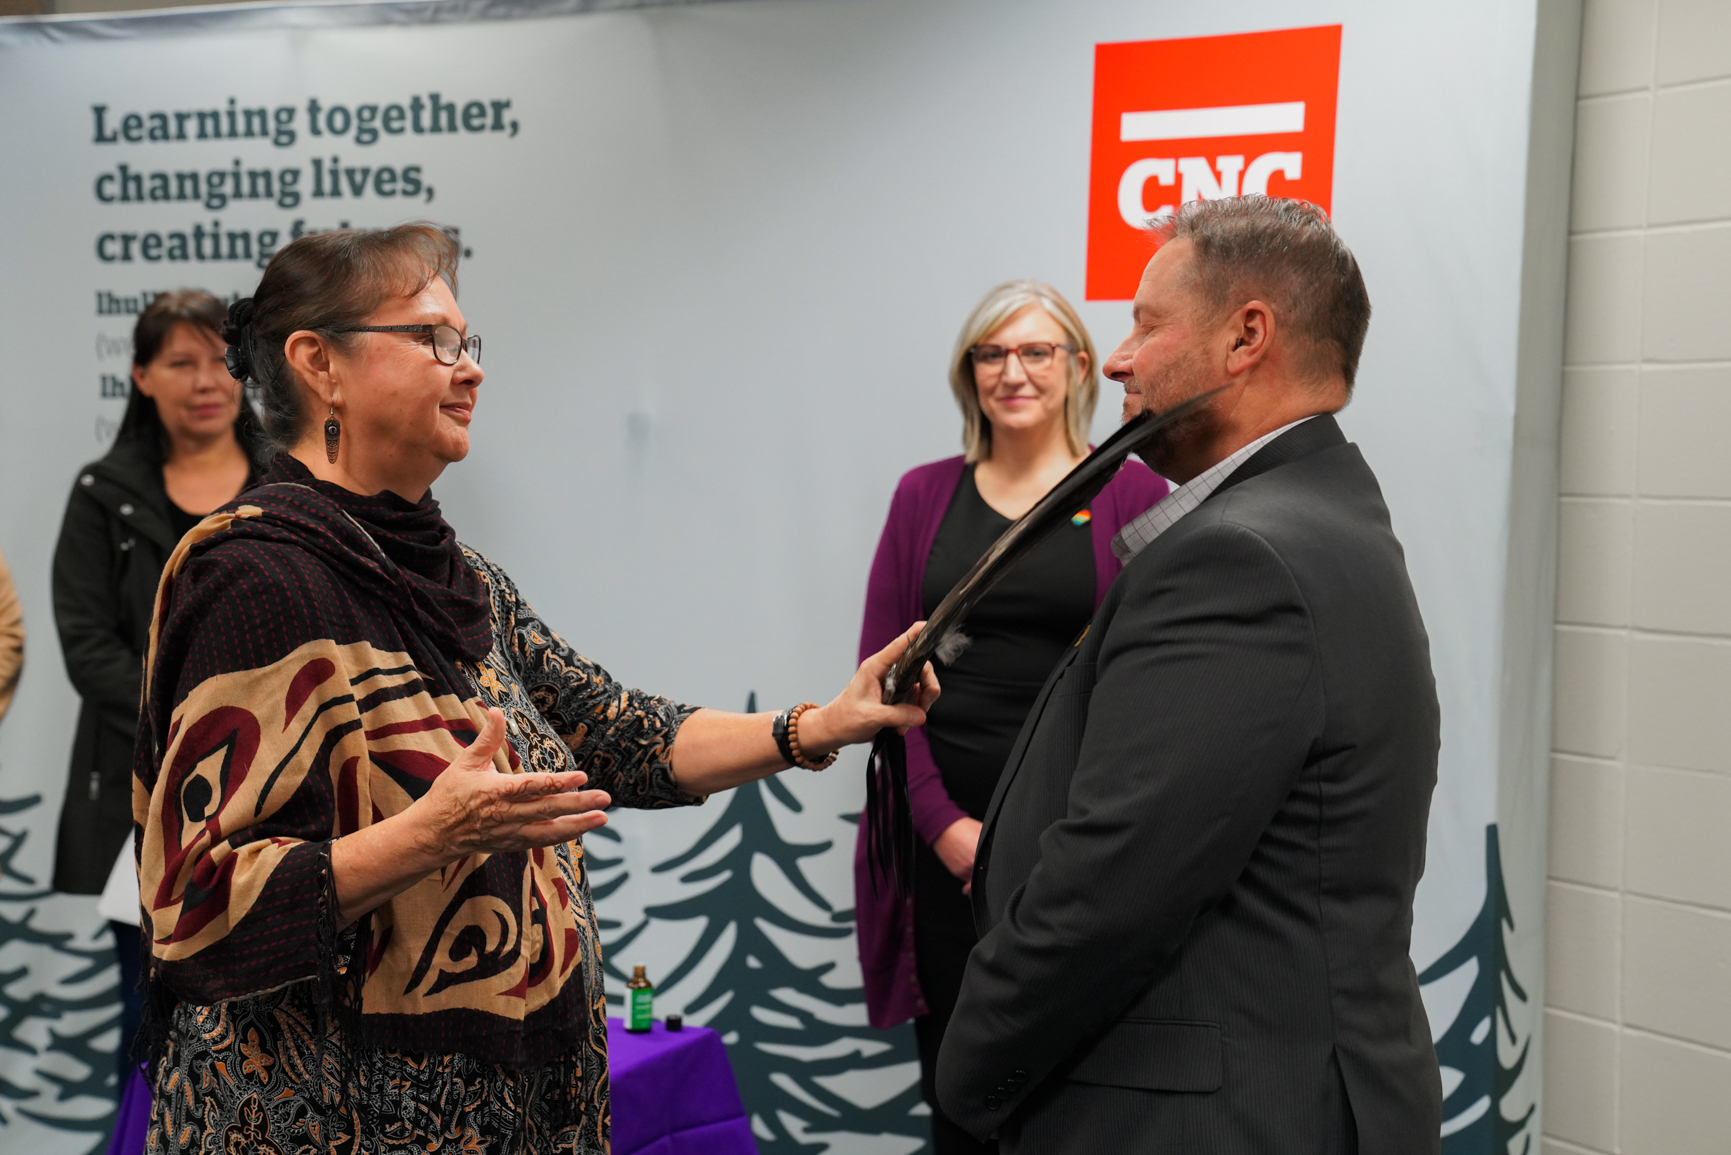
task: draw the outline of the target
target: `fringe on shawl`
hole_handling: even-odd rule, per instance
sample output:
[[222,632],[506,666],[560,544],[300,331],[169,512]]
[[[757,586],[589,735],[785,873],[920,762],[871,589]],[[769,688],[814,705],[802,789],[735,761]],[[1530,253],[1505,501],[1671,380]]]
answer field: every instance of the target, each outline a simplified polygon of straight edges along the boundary
[[[326,1137],[340,1133],[331,1123],[346,1114],[354,1119],[355,1151],[371,1149],[365,1141],[367,1125],[377,1112],[363,1108],[370,1091],[379,1085],[369,1060],[372,1042],[361,1007],[372,928],[371,912],[361,916],[353,925],[344,929],[328,841],[321,848],[321,904],[323,916],[318,921],[318,948],[316,1058]],[[333,1022],[340,1040],[335,1059],[335,1101],[330,1096],[331,1075],[325,1051]]]
[[[326,1136],[340,1133],[331,1126],[333,1119],[347,1113],[357,1120],[357,1150],[363,1147],[361,1131],[372,1112],[356,1109],[370,1086],[376,1085],[366,1058],[371,1052],[371,1039],[362,1010],[362,996],[372,935],[371,912],[344,929],[328,841],[319,850],[321,918],[317,920],[319,961],[316,982],[315,1060]],[[147,933],[140,935],[141,967],[145,997],[141,1024],[133,1045],[132,1059],[148,1063],[147,1080],[154,1086],[173,1039],[173,1015],[180,1002],[162,976]],[[326,1047],[333,1022],[342,1043],[336,1049],[334,1073],[327,1062]],[[336,1086],[334,1101],[330,1093],[333,1073]]]

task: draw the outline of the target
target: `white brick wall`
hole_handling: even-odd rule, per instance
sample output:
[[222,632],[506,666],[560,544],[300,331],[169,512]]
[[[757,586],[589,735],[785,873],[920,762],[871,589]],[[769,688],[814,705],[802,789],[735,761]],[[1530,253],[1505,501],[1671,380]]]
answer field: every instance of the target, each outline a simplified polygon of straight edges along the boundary
[[1563,417],[1548,909],[1544,1095],[1545,1155],[1586,1152],[1680,1155],[1731,1153],[1731,0],[1587,0],[1584,23],[1572,203]]

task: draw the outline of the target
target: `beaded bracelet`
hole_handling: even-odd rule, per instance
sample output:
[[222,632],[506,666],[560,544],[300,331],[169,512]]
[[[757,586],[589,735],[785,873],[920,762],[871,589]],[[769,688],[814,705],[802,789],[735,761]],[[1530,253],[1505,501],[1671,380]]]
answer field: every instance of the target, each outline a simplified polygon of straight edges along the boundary
[[787,711],[786,733],[793,757],[792,764],[813,771],[821,771],[826,769],[836,761],[839,752],[834,750],[819,762],[808,761],[804,756],[798,737],[798,720],[803,713],[810,709],[817,708],[815,703],[805,702]]

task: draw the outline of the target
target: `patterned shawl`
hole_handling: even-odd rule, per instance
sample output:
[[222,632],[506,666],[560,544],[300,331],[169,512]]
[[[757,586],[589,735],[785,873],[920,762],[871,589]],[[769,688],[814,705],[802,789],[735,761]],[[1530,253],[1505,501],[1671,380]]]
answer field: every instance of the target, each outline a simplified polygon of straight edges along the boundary
[[508,740],[494,763],[501,773],[583,769],[622,806],[665,806],[702,801],[677,790],[667,765],[674,733],[692,709],[620,687],[539,623],[501,570],[458,545],[430,496],[415,505],[388,493],[367,499],[318,480],[285,454],[259,486],[205,520],[182,541],[164,569],[152,630],[133,788],[143,925],[149,935],[152,1005],[215,1004],[314,978],[371,1045],[418,1053],[457,1053],[519,1068],[548,1062],[606,1031],[597,940],[580,845],[464,858],[416,884],[362,919],[353,938],[337,936],[329,841],[404,811],[474,736],[489,704],[505,708]]

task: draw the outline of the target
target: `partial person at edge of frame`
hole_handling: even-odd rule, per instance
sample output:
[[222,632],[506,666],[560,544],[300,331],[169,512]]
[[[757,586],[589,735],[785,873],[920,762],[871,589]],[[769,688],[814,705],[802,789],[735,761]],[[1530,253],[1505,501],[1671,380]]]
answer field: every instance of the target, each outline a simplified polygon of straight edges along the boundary
[[0,721],[5,717],[20,681],[24,661],[25,629],[21,606],[4,555],[0,553]]
[[147,668],[137,767],[141,905],[152,932],[146,1041],[153,1059],[152,1151],[202,1150],[214,1138],[260,1150],[438,1145],[465,1134],[497,1154],[607,1148],[609,1116],[603,975],[581,837],[604,823],[606,806],[677,807],[796,765],[822,770],[840,747],[921,722],[938,686],[928,666],[915,704],[884,706],[879,681],[913,631],[871,656],[830,704],[748,715],[695,708],[620,685],[538,617],[501,567],[458,542],[429,487],[467,452],[483,370],[455,296],[457,245],[440,228],[416,223],[374,232],[338,231],[300,238],[274,255],[254,295],[231,306],[226,334],[237,375],[256,384],[277,455],[261,483],[196,527],[166,568]]
[[[158,580],[165,563],[181,537],[206,514],[240,493],[259,473],[262,435],[258,421],[225,364],[221,330],[227,308],[209,292],[186,290],[159,295],[140,315],[133,329],[132,385],[116,441],[103,457],[80,468],[69,497],[51,568],[54,612],[67,672],[81,700],[56,845],[53,885],[61,893],[98,895],[112,876],[129,883],[133,865],[132,767],[143,659]],[[122,1035],[117,1054],[122,1087],[131,1066],[130,1052],[141,1010],[137,902],[132,898],[102,912],[111,922],[121,974]]]
[[[966,623],[970,644],[953,662],[939,665],[945,694],[907,741],[910,802],[917,839],[912,904],[874,890],[864,856],[863,828],[856,848],[855,879],[858,939],[870,1021],[880,1029],[914,1019],[924,1097],[930,1107],[935,1155],[996,1150],[953,1124],[938,1105],[934,1081],[938,1051],[975,937],[967,892],[980,826],[1003,765],[1047,674],[1090,618],[1121,567],[1109,544],[1121,525],[1166,495],[1166,482],[1133,459],[1071,524],[1044,542],[981,601]],[[994,287],[968,316],[950,359],[950,385],[963,417],[964,454],[917,467],[902,476],[870,570],[860,651],[863,660],[931,611],[990,545],[1084,458],[1099,387],[1098,360],[1089,334],[1069,303],[1050,284],[1021,279]]]

